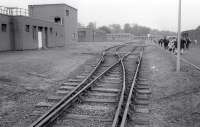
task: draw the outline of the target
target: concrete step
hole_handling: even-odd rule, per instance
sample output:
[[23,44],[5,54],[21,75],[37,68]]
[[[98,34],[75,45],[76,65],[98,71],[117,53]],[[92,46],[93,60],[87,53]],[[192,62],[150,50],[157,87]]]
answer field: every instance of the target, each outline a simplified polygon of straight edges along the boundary
[[69,90],[57,90],[56,93],[58,95],[66,95],[71,91]]
[[74,86],[75,87],[79,85],[79,83],[73,82],[65,82],[64,84],[63,82],[61,86]]
[[122,81],[117,81],[105,80],[100,80],[101,83],[104,83],[109,84],[107,83],[114,84],[120,84],[121,82]]
[[143,94],[151,94],[151,93],[150,89],[136,89],[136,92]]
[[150,89],[150,86],[148,85],[138,84],[134,87],[137,89]]
[[74,86],[62,86],[58,89],[61,90],[71,90],[75,88]]
[[134,109],[136,113],[149,113],[149,107],[148,106],[138,105],[134,105]]
[[75,78],[77,79],[74,78],[72,79],[68,79],[68,82],[75,82],[79,83],[83,81],[83,79],[79,79]]
[[48,96],[47,100],[51,102],[52,101],[56,102],[55,101],[57,102],[59,101],[64,97],[60,96],[57,96],[51,95],[49,96]]
[[84,102],[85,104],[85,102],[88,103],[117,103],[118,102],[117,99],[113,98],[86,98],[82,99]]
[[82,76],[88,76],[90,74],[90,70],[89,72],[85,72],[79,75]]
[[122,87],[120,85],[116,84],[101,84],[96,86],[99,88],[103,88],[101,87],[107,88],[111,88],[120,89]]
[[104,117],[94,116],[87,115],[75,114],[66,114],[68,115],[64,118],[70,119],[83,120],[97,120],[103,122],[112,122],[113,121],[112,117],[102,118]]
[[111,77],[115,78],[119,78],[120,76],[120,74],[107,74],[105,75]]
[[76,78],[79,78],[84,79],[88,76],[78,75],[77,75]]
[[111,93],[107,92],[109,93],[96,92],[91,92],[87,95],[92,96],[103,96],[101,97],[105,96],[110,97],[115,97],[119,95],[115,93]]
[[138,105],[149,105],[150,101],[149,100],[139,99],[135,98],[135,104]]
[[121,83],[122,81],[123,80],[119,78],[117,79],[113,79],[105,78],[100,79],[103,81],[118,83]]
[[150,123],[150,119],[149,114],[143,113],[136,113],[132,115],[131,118],[131,120],[135,123],[133,124],[140,125],[149,125]]
[[43,108],[45,107],[49,108],[47,107],[52,107],[55,103],[46,102],[44,101],[45,102],[40,102],[36,104],[37,109],[38,108]]
[[93,88],[92,91],[96,91],[104,93],[110,92],[108,93],[117,93],[121,91],[119,89],[105,88]]

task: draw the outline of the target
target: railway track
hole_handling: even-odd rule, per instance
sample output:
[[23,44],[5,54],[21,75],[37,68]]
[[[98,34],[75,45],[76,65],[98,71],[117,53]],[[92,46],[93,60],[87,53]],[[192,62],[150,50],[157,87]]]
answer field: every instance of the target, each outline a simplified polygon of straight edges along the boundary
[[136,68],[136,70],[131,82],[129,91],[127,95],[127,100],[125,104],[124,105],[124,111],[122,117],[122,119],[119,125],[119,127],[134,127],[136,126],[149,127],[150,123],[149,118],[149,103],[151,91],[150,92],[150,87],[148,83],[148,80],[144,78],[143,74],[147,73],[144,66],[146,65],[141,65],[142,61],[142,57],[143,53],[141,53],[138,61],[139,62]]
[[[55,105],[46,113],[31,125],[30,127],[35,127],[56,126],[54,127],[73,126],[75,127],[80,126],[106,126],[110,127],[110,126],[114,127],[119,126],[122,121],[121,116],[126,109],[123,108],[124,104],[126,104],[125,100],[127,100],[125,92],[130,91],[126,87],[126,73],[125,69],[124,60],[128,55],[134,56],[134,61],[137,65],[137,70],[134,75],[134,80],[136,80],[137,74],[139,70],[140,62],[142,57],[141,53],[139,58],[136,54],[130,54],[138,48],[130,48],[128,52],[118,53],[118,50],[125,45],[119,45],[121,46],[116,46],[108,49],[103,52],[102,55],[97,64],[94,68],[80,84],[75,86],[64,98],[59,100],[56,105]],[[62,89],[67,90],[71,88],[70,84],[63,83]],[[133,92],[133,88],[131,87]]]

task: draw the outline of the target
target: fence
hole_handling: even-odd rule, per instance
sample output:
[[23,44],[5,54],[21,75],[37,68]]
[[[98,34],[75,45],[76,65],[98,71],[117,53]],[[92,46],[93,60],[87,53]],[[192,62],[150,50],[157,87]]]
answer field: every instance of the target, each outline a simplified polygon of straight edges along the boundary
[[0,6],[0,14],[8,15],[13,16],[30,16],[31,14],[29,10],[27,9],[20,8],[14,7],[8,7]]

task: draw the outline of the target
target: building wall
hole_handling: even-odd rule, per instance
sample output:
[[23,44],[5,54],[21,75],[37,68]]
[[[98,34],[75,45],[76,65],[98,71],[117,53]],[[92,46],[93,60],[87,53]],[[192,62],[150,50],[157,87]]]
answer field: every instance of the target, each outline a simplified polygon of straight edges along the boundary
[[104,32],[96,30],[93,30],[89,28],[79,28],[78,31],[78,41],[81,42],[102,42],[106,41],[106,34]]
[[[38,34],[39,28],[42,28],[41,33],[42,31],[42,48],[49,48],[54,47],[65,46],[64,31],[64,26],[60,24],[56,24],[51,22],[41,20],[23,16],[12,16],[0,15],[0,51],[17,50],[36,49],[38,49]],[[2,30],[2,24],[6,24],[6,30],[4,33]],[[26,27],[28,24],[29,28],[27,32]],[[35,28],[35,33],[33,30],[34,26]],[[33,32],[35,36],[33,38]]]
[[[48,48],[61,46],[65,46],[64,40],[64,36],[63,34],[64,30],[63,25],[57,24],[56,24],[49,22],[32,18],[28,17],[21,16],[17,16],[12,20],[14,21],[15,39],[14,41],[15,45],[15,50],[35,49],[38,49],[38,32],[41,27],[42,37],[42,47],[44,48]],[[26,25],[29,25],[29,31],[26,31]],[[52,33],[50,30],[52,27]],[[45,36],[45,32],[46,30],[46,35],[48,36]],[[34,34],[34,30],[35,28],[35,32]]]
[[[47,20],[53,22],[55,21],[55,17],[59,17],[63,19],[62,20],[65,30],[65,39],[66,43],[77,42],[78,38],[77,31],[77,9],[76,9],[65,4],[47,4],[45,5],[29,5],[29,8],[32,13],[32,17],[37,18],[44,20]],[[70,11],[69,12],[69,15],[66,15],[66,10]]]
[[[11,44],[11,26],[10,28],[11,24],[11,18],[9,16],[3,15],[0,14],[0,51],[12,50],[11,49],[12,45]],[[4,33],[2,30],[2,24],[6,24],[6,30]]]

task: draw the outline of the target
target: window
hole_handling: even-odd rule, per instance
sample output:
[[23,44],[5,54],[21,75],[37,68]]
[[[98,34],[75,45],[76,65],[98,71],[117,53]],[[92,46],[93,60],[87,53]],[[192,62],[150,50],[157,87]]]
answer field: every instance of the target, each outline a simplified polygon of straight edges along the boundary
[[30,31],[30,25],[26,25],[25,27],[25,31],[28,32]]
[[40,26],[38,27],[38,31],[42,32],[43,30],[43,28],[44,27]]
[[62,24],[61,18],[59,17],[55,17],[54,20],[55,23]]
[[69,16],[69,10],[66,10],[66,16]]
[[7,30],[7,24],[2,24],[1,26],[2,32],[6,32]]
[[32,30],[33,34],[33,40],[36,40],[37,38],[37,34],[36,36],[37,32],[36,30],[38,30],[36,28],[38,27],[34,26],[32,28],[33,32]]
[[74,40],[75,38],[76,40],[76,33],[74,33],[72,35]]
[[50,33],[53,33],[53,28],[50,28]]

